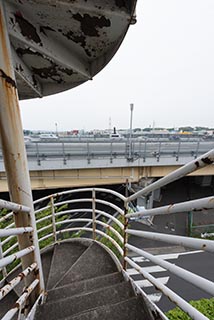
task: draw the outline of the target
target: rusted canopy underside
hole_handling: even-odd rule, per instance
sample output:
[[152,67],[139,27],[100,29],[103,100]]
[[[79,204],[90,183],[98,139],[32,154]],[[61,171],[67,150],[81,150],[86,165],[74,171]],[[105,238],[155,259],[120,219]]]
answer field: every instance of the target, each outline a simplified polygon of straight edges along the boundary
[[5,3],[5,10],[10,40],[12,49],[13,61],[15,71],[17,86],[19,93],[19,99],[26,99],[45,96],[72,88],[90,79],[106,65],[115,53],[121,43],[132,20],[133,15],[135,8],[136,0],[7,0]]

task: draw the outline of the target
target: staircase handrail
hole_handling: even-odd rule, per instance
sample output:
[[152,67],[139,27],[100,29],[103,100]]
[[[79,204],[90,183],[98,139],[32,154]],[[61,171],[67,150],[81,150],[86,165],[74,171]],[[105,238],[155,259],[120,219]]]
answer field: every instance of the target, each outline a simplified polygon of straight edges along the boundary
[[[132,235],[139,237],[166,242],[192,248],[203,251],[214,252],[214,241],[189,237],[137,230],[131,229],[129,225],[132,218],[143,218],[158,215],[194,211],[205,211],[209,214],[209,209],[214,208],[214,198],[211,197],[174,204],[157,208],[147,209],[132,213],[129,212],[129,204],[139,196],[146,196],[150,192],[155,190],[168,183],[176,180],[184,175],[202,167],[213,163],[214,157],[214,149],[204,155],[196,159],[190,164],[185,165],[183,169],[179,169],[154,183],[133,195],[126,197],[115,191],[102,188],[92,188],[74,189],[56,193],[39,199],[34,202],[36,208],[35,213],[38,237],[38,247],[43,248],[65,239],[78,236],[82,234],[87,236],[91,235],[94,240],[113,246],[111,250],[118,256],[126,274],[127,263],[133,267],[171,299],[175,299],[176,303],[186,312],[195,319],[208,319],[197,311],[175,293],[170,290],[157,279],[142,271],[138,264],[132,261],[128,255],[128,251],[136,253],[152,262],[171,270],[179,276],[183,277],[188,282],[213,295],[214,291],[214,283],[190,272],[179,268],[168,262],[167,263],[151,254],[130,244],[128,237]],[[3,280],[7,275],[6,266],[16,258],[16,259],[29,250],[33,251],[36,247],[27,248],[18,253],[7,255],[17,246],[17,242],[13,243],[9,249],[2,250],[3,246],[7,246],[16,235],[28,232],[32,232],[32,226],[14,228],[14,223],[11,223],[12,213],[7,213],[4,217],[0,218],[0,223],[8,223],[3,230],[0,230],[0,236],[5,238],[0,244],[0,265],[2,268]],[[25,210],[29,215],[29,209],[19,205],[6,203],[7,209],[14,210]],[[100,198],[104,195],[109,195],[118,201],[114,203]],[[36,280],[33,286],[40,285]],[[112,215],[112,211],[116,213],[117,217]],[[88,193],[91,193],[91,197],[88,197]],[[22,302],[20,308],[24,307]],[[108,218],[108,221],[102,220]],[[165,319],[165,315],[161,318]]]

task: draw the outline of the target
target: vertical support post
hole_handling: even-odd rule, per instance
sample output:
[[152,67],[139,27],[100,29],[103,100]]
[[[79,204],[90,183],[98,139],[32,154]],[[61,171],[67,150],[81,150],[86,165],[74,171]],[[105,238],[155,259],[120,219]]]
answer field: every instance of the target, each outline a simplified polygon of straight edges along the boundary
[[198,156],[200,143],[200,140],[198,140],[197,145],[195,156],[196,159]]
[[131,161],[132,157],[132,130],[133,114],[134,105],[132,102],[130,105],[130,112],[131,110],[130,119],[130,125],[129,140],[129,158]]
[[113,160],[113,153],[112,149],[113,151],[112,140],[110,143],[110,161],[112,164]]
[[56,223],[55,218],[55,212],[54,203],[54,199],[52,195],[51,198],[51,208],[52,218],[53,234],[53,239],[55,244],[57,241],[56,226],[55,221]]
[[144,150],[144,155],[143,160],[145,163],[146,159],[147,145],[147,141],[145,139]]
[[178,161],[180,154],[181,141],[179,141],[178,146],[177,154],[176,161]]
[[128,212],[128,204],[126,201],[124,204],[124,240],[123,257],[123,269],[126,270],[127,268],[127,261],[124,259],[127,257],[128,249],[127,250],[126,245],[128,242],[128,233],[127,235],[126,231],[128,227],[128,218],[127,220],[126,215]]
[[158,150],[157,159],[158,163],[160,158],[161,152],[161,141],[159,141],[159,145]]
[[92,213],[93,229],[93,240],[96,240],[96,193],[94,189],[92,191]]
[[[26,268],[31,264],[36,261],[38,268],[38,274],[37,276],[40,280],[40,290],[44,291],[44,285],[40,255],[38,243],[32,196],[30,178],[27,162],[23,131],[20,113],[16,83],[15,78],[12,61],[12,56],[4,11],[3,0],[0,0],[0,85],[0,134],[2,149],[10,196],[11,201],[30,207],[31,211],[30,215],[20,212],[15,215],[15,223],[16,227],[25,227],[31,225],[34,231],[30,235],[26,234],[18,236],[20,250],[34,244],[36,248],[34,252],[22,258],[22,266],[24,270]],[[31,277],[27,277],[25,285],[28,285],[31,281]]]
[[193,218],[193,213],[192,212],[188,212],[188,236],[191,237],[192,236],[192,232]]
[[40,155],[39,154],[39,149],[37,141],[36,144],[36,150],[37,164],[40,165],[41,165]]
[[88,164],[90,164],[90,154],[89,143],[87,140],[87,154]]
[[63,164],[66,165],[67,161],[66,162],[65,149],[64,142],[62,142],[62,146],[63,158]]
[[[0,261],[3,257],[3,250],[1,240],[0,238]],[[3,277],[6,277],[7,275],[7,271],[6,267],[3,267],[2,269],[2,273]]]
[[[127,220],[126,215],[128,212],[128,204],[127,200],[125,200],[124,203],[124,236],[123,234],[124,238],[123,257],[123,268],[126,272],[127,268],[127,261],[124,259],[127,257],[128,249],[127,250],[126,245],[128,242],[128,233],[127,235],[126,231],[128,227],[128,218]],[[126,182],[126,187],[125,194],[126,198],[128,197],[128,179]]]

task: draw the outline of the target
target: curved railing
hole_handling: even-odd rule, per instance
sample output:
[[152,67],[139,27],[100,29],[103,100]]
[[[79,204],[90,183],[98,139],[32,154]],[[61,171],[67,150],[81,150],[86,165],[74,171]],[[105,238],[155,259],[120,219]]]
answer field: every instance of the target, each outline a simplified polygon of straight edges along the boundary
[[[210,197],[151,209],[146,208],[138,212],[133,210],[132,202],[139,197],[147,197],[151,192],[196,170],[213,163],[214,159],[214,150],[211,151],[172,173],[144,188],[140,191],[127,197],[115,191],[102,188],[85,188],[66,191],[47,196],[34,202],[36,222],[40,249],[44,248],[65,239],[82,236],[91,238],[106,245],[119,260],[123,269],[124,274],[129,277],[126,267],[131,267],[151,283],[160,291],[189,315],[192,319],[209,319],[194,308],[177,293],[173,291],[139,265],[139,264],[130,257],[135,254],[166,270],[207,293],[210,297],[214,296],[214,283],[191,272],[166,261],[150,253],[142,248],[137,247],[130,243],[129,236],[141,237],[145,239],[155,240],[199,250],[214,253],[214,241],[210,240],[153,232],[131,229],[133,219],[139,219],[149,220],[157,215],[176,214],[194,212],[201,212],[206,209],[207,213],[214,208],[214,197]],[[36,261],[27,268],[18,276],[7,284],[6,281],[18,264],[22,256],[28,254],[34,250],[34,246],[22,250],[18,249],[17,235],[32,232],[32,226],[16,228],[13,222],[13,214],[5,211],[0,219],[0,223],[3,227],[0,231],[0,266],[2,276],[0,294],[0,300],[25,278],[30,274],[34,275],[38,265]],[[36,292],[40,280],[35,275],[25,291],[16,302],[15,307],[8,311],[2,319],[12,319],[14,314],[22,311],[27,300],[32,291]],[[29,215],[30,209],[2,201],[0,207],[15,212],[22,211]],[[134,284],[138,292],[142,294],[150,307],[156,309],[162,319],[168,319],[162,311],[150,301],[143,288]],[[45,294],[41,289],[35,296],[41,298]]]

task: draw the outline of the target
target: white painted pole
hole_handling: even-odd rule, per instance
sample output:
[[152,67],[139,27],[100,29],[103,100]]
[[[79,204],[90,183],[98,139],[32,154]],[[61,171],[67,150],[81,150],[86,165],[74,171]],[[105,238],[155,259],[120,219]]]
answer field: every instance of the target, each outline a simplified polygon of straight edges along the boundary
[[30,208],[30,217],[28,214],[19,212],[14,216],[16,227],[26,227],[30,225],[34,228],[32,233],[18,236],[20,250],[35,244],[36,247],[35,252],[28,255],[22,258],[22,264],[23,270],[36,261],[40,271],[39,274],[41,289],[44,289],[40,255],[39,251],[35,220],[29,172],[28,167],[20,112],[17,89],[12,61],[12,57],[9,38],[4,10],[4,1],[0,0],[0,85],[0,135],[6,173],[11,201],[26,206]]

